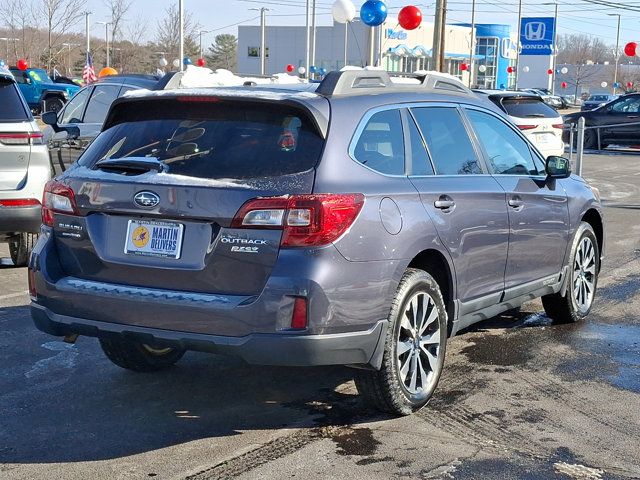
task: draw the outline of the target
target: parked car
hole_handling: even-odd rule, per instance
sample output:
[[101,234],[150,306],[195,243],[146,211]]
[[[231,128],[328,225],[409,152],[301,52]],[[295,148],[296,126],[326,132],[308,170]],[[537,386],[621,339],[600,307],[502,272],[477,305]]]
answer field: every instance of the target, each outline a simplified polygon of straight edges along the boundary
[[44,69],[30,68],[24,71],[11,67],[11,71],[21,91],[31,110],[35,115],[45,111],[58,111],[62,109],[64,105],[81,88],[77,85],[55,83],[48,75]]
[[581,107],[581,111],[585,111],[592,110],[596,108],[606,104],[618,98],[618,95],[613,95],[601,94],[599,95],[592,95],[585,101],[583,103]]
[[35,244],[40,227],[40,208],[45,184],[51,179],[51,167],[47,150],[42,141],[42,135],[13,77],[8,71],[0,69],[0,242],[8,242],[11,259],[16,266],[26,266],[31,250]]
[[540,96],[528,93],[493,90],[475,90],[479,95],[485,96],[507,114],[511,121],[518,127],[545,158],[552,155],[559,156],[563,155],[565,148],[562,138],[563,120],[557,111],[545,104]]
[[560,157],[543,158],[495,106],[471,93],[459,80],[429,72],[413,83],[395,84],[384,71],[355,70],[329,73],[312,94],[310,85],[136,92],[114,101],[101,132],[75,165],[47,185],[43,209],[44,231],[32,255],[29,273],[33,318],[39,330],[74,341],[77,335],[97,336],[105,354],[118,366],[138,372],[170,368],[188,349],[236,355],[251,363],[290,366],[353,365],[358,390],[378,408],[397,414],[408,414],[427,404],[442,372],[448,335],[540,296],[547,313],[557,321],[578,321],[587,315],[592,307],[603,248],[603,222],[598,194],[583,179],[570,173],[568,160]]
[[49,148],[52,160],[58,173],[74,162],[99,133],[112,102],[131,90],[156,88],[161,81],[160,77],[148,75],[115,75],[101,78],[96,82],[81,89],[59,112],[47,113],[42,116],[43,122],[48,125],[44,131],[44,138]]
[[[640,145],[640,93],[624,95],[604,105],[589,111],[578,112],[564,116],[564,122],[567,129],[572,125],[577,125],[579,118],[584,117],[586,127],[599,127],[585,130],[584,141],[585,148],[592,149],[598,148],[598,130],[600,134],[600,148],[605,148],[612,144],[626,146]],[[564,138],[568,144],[569,138],[569,131],[565,129]]]
[[562,100],[560,96],[551,94],[549,90],[543,89],[535,89],[531,88],[529,89],[523,89],[522,92],[531,93],[540,96],[543,101],[549,106],[555,109],[559,109],[563,108],[563,104]]

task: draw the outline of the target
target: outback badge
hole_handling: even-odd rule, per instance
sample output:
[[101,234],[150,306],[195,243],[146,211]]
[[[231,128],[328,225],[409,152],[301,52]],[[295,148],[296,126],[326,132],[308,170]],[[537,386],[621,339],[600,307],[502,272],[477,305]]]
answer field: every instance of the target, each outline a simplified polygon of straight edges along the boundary
[[144,208],[150,208],[154,207],[158,205],[160,201],[160,197],[153,192],[149,191],[139,191],[134,197],[134,203],[138,206]]

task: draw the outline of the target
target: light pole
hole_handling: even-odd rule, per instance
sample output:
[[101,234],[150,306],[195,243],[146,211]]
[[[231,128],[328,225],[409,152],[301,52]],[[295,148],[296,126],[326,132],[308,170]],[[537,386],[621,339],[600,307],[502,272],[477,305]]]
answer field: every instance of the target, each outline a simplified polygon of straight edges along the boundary
[[[522,0],[519,0],[518,12],[517,29],[516,55],[516,69],[514,89],[517,90],[518,88],[519,71],[520,55],[521,34],[522,12]],[[509,87],[507,84],[507,88]]]
[[68,49],[68,58],[67,75],[71,77],[71,51],[72,47],[76,47],[80,45],[77,44],[69,43],[62,43],[63,47],[67,47]]
[[92,12],[88,11],[85,12],[86,30],[86,62],[87,66],[89,64],[90,52],[90,19],[89,19]]
[[202,41],[202,35],[205,34],[210,33],[210,31],[203,30],[199,30],[199,58],[203,58]]
[[558,49],[557,42],[558,28],[557,24],[558,20],[558,2],[550,2],[548,3],[544,3],[541,5],[548,5],[546,6],[555,5],[554,21],[553,42],[552,72],[552,86],[551,90],[553,95],[555,95],[556,74],[557,58]]
[[446,28],[446,0],[436,0],[435,9],[434,35],[432,53],[435,71],[444,71],[444,32]]
[[249,10],[255,10],[260,12],[260,34],[261,38],[260,57],[260,74],[265,76],[266,68],[266,12],[270,10],[262,6],[261,8],[253,8]]
[[473,76],[473,72],[475,48],[475,41],[474,43],[475,37],[475,9],[476,1],[472,0],[471,34],[470,45],[470,51],[469,66],[468,70],[469,74],[469,80],[468,84],[470,88],[471,87]]
[[184,0],[179,0],[179,66],[180,72],[184,71]]
[[618,67],[620,54],[619,51],[620,34],[621,20],[621,14],[615,14],[609,13],[608,16],[617,16],[617,35],[616,46],[614,54],[615,65],[614,70],[614,78],[613,89],[612,91],[615,96],[616,93],[616,89],[618,73]]
[[98,21],[96,24],[100,24],[105,26],[105,31],[106,53],[106,67],[110,67],[110,61],[109,40],[109,36],[108,27],[113,24],[109,22]]

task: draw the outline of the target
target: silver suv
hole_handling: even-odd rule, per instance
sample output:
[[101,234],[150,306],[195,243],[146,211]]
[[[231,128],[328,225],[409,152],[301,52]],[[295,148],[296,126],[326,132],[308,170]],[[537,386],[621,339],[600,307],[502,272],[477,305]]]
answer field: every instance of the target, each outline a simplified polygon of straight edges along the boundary
[[521,132],[490,102],[479,98],[453,78],[431,73],[397,82],[381,71],[349,71],[329,73],[322,83],[293,89],[250,87],[130,93],[113,103],[102,131],[72,168],[46,186],[43,208],[43,232],[31,258],[29,274],[33,317],[38,329],[74,341],[78,334],[98,337],[104,352],[118,366],[137,371],[159,370],[175,364],[187,349],[237,355],[251,363],[298,366],[339,364],[355,367],[357,388],[380,409],[405,415],[427,404],[442,371],[448,337],[472,324],[541,296],[546,312],[557,321],[575,321],[587,316],[593,302],[603,247],[603,223],[598,193],[581,178],[570,173],[568,160],[558,157],[541,158]]
[[40,208],[45,184],[51,179],[52,171],[47,147],[43,143],[42,134],[19,90],[12,75],[8,72],[0,70],[0,241],[8,242],[12,260],[16,266],[26,266],[40,228]]

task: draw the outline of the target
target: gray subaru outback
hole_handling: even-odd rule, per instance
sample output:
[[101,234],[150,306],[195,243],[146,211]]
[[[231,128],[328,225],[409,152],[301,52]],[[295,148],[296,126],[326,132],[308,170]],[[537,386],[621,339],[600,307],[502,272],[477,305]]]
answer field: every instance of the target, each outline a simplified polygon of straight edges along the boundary
[[380,410],[406,415],[424,406],[432,395],[443,368],[447,338],[466,327],[541,296],[547,315],[558,321],[577,321],[589,314],[594,298],[603,248],[603,219],[597,191],[571,172],[568,160],[558,157],[544,158],[494,106],[479,98],[454,79],[429,73],[398,82],[382,71],[331,72],[320,84],[282,88],[245,87],[132,93],[114,102],[101,133],[74,166],[48,184],[43,199],[43,230],[30,261],[29,276],[33,318],[39,330],[74,341],[79,334],[97,337],[107,357],[119,367],[146,373],[172,366],[189,350],[235,355],[251,363],[289,366],[344,365],[354,367],[357,389]]

